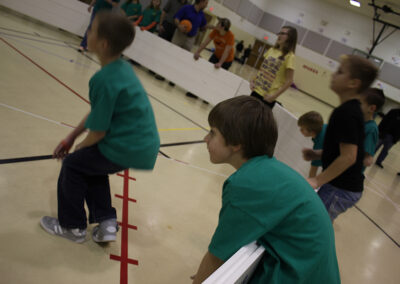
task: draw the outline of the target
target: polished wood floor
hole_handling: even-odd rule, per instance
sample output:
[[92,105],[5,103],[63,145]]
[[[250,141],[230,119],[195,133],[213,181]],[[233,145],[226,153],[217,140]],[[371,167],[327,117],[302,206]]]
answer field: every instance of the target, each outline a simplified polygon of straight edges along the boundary
[[[118,211],[119,219],[129,229],[120,231],[118,241],[107,246],[99,246],[89,239],[81,245],[51,236],[39,227],[39,219],[44,215],[57,215],[56,184],[60,163],[53,160],[0,164],[0,283],[190,283],[189,277],[195,272],[207,247],[216,224],[221,202],[221,189],[224,179],[234,171],[230,166],[210,164],[205,143],[171,146],[167,144],[202,140],[207,132],[207,116],[211,106],[185,96],[185,91],[178,87],[172,88],[165,82],[157,81],[144,67],[133,67],[149,94],[155,113],[163,146],[153,173],[130,171],[129,176],[137,180],[128,179],[129,194],[121,176],[115,175],[110,178],[114,205]],[[83,55],[75,51],[79,38],[0,8],[0,118],[1,124],[0,159],[4,159],[51,154],[55,146],[88,111],[88,80],[100,68],[92,54]],[[339,217],[334,225],[337,251],[343,283],[400,283],[400,177],[395,174],[400,171],[400,145],[395,145],[384,163],[384,170],[373,166],[366,171],[365,193],[358,205]],[[327,121],[332,108],[297,91],[289,90],[281,98],[282,105],[297,117],[308,110],[319,110]],[[233,72],[246,76],[255,71],[235,63],[232,67]]]

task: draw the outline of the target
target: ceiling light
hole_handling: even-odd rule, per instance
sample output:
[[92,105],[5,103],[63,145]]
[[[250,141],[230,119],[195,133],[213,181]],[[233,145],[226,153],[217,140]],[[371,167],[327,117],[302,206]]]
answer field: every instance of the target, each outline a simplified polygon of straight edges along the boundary
[[351,0],[349,1],[351,5],[358,7],[362,6],[361,5],[360,2],[353,0]]

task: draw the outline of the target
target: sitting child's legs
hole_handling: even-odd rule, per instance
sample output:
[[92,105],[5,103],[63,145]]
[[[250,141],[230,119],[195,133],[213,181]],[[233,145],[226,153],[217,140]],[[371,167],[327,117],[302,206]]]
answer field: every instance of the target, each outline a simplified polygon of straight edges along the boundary
[[341,189],[334,186],[330,184],[326,184],[322,186],[318,192],[319,196],[323,202],[327,210],[332,221],[333,222],[336,217],[340,214],[344,212],[349,208],[355,205],[361,197],[362,192],[353,192]]
[[104,157],[98,149],[97,144],[77,151],[69,155],[64,159],[58,183],[58,215],[61,226],[68,228],[86,228],[87,224],[86,213],[84,207],[85,198],[90,212],[90,222],[100,222],[112,218],[116,218],[116,211],[111,205],[110,189],[108,179],[108,174],[115,173],[124,169],[113,163]]
[[116,173],[124,169],[104,157],[98,149],[97,145],[93,146],[81,149],[67,156],[63,161],[58,182],[58,218],[47,217],[43,217],[41,221],[42,227],[49,233],[61,236],[76,242],[82,242],[86,233],[87,221],[84,203],[86,201],[89,209],[90,223],[102,223],[112,219],[116,226],[116,210],[112,207],[108,174]]

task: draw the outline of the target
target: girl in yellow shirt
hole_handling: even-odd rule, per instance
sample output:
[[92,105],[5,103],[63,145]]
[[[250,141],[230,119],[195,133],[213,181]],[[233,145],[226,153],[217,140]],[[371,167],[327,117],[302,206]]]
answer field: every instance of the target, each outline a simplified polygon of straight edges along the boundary
[[252,92],[251,95],[260,99],[266,104],[272,108],[275,104],[276,99],[286,90],[289,88],[293,81],[294,75],[294,61],[295,55],[294,55],[297,42],[297,30],[290,26],[283,26],[281,29],[274,47],[270,48],[264,55],[264,60],[255,78],[250,81],[250,88]]

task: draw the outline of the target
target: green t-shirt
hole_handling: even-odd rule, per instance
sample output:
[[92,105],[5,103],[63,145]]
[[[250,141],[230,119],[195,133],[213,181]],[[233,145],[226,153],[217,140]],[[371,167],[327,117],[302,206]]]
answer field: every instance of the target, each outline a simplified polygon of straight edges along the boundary
[[[113,6],[106,1],[104,0],[96,0],[96,3],[94,4],[94,8],[93,8],[95,12],[98,12],[102,10],[111,10]],[[120,0],[115,0],[111,1],[114,2],[119,3]]]
[[[364,128],[365,135],[364,144],[364,151],[369,154],[369,155],[374,156],[377,143],[378,143],[379,136],[379,132],[378,127],[375,121],[374,120],[370,120],[366,122],[365,121]],[[362,168],[362,173],[366,169],[364,165]]]
[[127,168],[146,169],[153,169],[158,153],[160,142],[158,133],[152,108],[145,91],[129,63],[119,58],[105,66],[92,77],[89,82],[89,96],[91,104],[91,111],[86,122],[85,127],[93,131],[106,131],[106,135],[102,140],[98,142],[99,149],[104,156],[111,161],[119,165]]
[[341,283],[336,255],[334,233],[331,221],[321,200],[303,177],[286,165],[276,159],[265,156],[259,156],[249,160],[224,182],[222,197],[222,207],[220,212],[218,225],[209,246],[209,252],[224,261],[228,259],[243,246],[255,240],[267,250],[249,283],[289,283],[326,284]]
[[366,122],[365,123],[365,136],[364,145],[365,153],[366,151],[369,155],[374,156],[375,152],[375,150],[378,140],[378,133],[379,135],[378,127],[375,121],[374,120],[370,120]]
[[140,3],[134,3],[130,2],[132,3],[126,3],[122,5],[121,9],[123,9],[128,17],[131,16],[140,15],[141,13],[142,8]]
[[[319,150],[323,149],[324,140],[327,127],[327,124],[324,124],[321,131],[316,137],[312,139],[314,143],[313,148],[315,150]],[[311,165],[316,166],[322,166],[322,161],[320,160],[313,160],[311,163]]]
[[[160,21],[161,14],[161,10],[157,10],[150,8],[148,8],[143,11],[143,18],[139,25],[139,26],[144,27],[148,26],[149,25],[154,22],[159,23]],[[156,26],[153,27],[153,28],[148,31],[153,32],[156,30]]]

